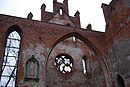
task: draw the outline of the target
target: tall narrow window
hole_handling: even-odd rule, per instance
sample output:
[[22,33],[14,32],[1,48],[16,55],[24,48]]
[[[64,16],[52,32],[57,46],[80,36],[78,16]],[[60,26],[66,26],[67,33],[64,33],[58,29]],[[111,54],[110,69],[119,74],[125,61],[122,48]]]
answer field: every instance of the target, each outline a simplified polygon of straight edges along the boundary
[[72,38],[72,41],[76,42],[76,37],[74,35]]
[[64,14],[63,13],[63,9],[61,7],[60,9],[59,12],[60,10],[60,15]]
[[87,64],[85,59],[82,59],[83,71],[83,72],[86,76],[87,72]]
[[15,86],[16,78],[16,74],[18,62],[18,57],[19,53],[20,43],[21,39],[19,34],[15,31],[14,31],[10,33],[7,38],[6,46],[5,50],[3,63],[2,67],[1,76],[1,86],[4,87],[13,87]]
[[82,59],[83,72],[85,76],[86,75],[90,72],[89,61],[89,60],[85,54]]

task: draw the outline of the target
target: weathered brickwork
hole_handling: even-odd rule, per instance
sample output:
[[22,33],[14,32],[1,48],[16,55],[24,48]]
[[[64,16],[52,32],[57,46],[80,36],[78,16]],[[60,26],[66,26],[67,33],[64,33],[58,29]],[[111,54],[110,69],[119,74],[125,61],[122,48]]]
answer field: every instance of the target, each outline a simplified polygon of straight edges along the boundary
[[[68,4],[68,0],[66,0],[62,3],[57,2],[57,0],[53,0],[53,13],[45,11],[46,6],[44,3],[41,7],[41,21],[32,20],[33,14],[29,12],[27,19],[0,14],[0,61],[1,71],[2,69],[4,58],[4,54],[8,35],[13,31],[17,31],[21,38],[21,42],[20,47],[18,64],[17,73],[17,77],[15,86],[18,87],[130,87],[130,69],[129,65],[130,59],[130,33],[129,35],[130,29],[130,4],[129,0],[112,0],[109,5],[103,4],[102,5],[103,10],[106,22],[106,32],[100,32],[94,31],[91,29],[91,25],[90,23],[86,29],[82,29],[80,26],[80,13],[77,11],[73,17],[69,16]],[[61,58],[57,58],[58,55],[61,55]],[[31,75],[37,76],[32,78]],[[67,57],[67,60],[63,58]],[[30,60],[30,63],[26,62]],[[25,77],[27,73],[28,77]],[[59,11],[62,10],[62,13]],[[71,57],[70,60],[68,57]],[[83,62],[84,59],[85,65]],[[2,72],[0,74],[2,76]],[[29,70],[26,69],[31,69]]]

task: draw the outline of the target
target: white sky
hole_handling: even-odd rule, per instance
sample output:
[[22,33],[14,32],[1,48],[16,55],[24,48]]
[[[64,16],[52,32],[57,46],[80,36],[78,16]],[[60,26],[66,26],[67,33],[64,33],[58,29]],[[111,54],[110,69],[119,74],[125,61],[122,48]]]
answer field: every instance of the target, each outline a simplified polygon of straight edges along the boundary
[[[98,31],[105,31],[105,22],[103,12],[101,8],[101,4],[104,3],[109,4],[111,0],[68,0],[69,6],[69,12],[70,16],[73,16],[77,10],[80,12],[81,27],[83,28],[87,28],[86,27],[90,22],[92,25],[92,29]],[[40,20],[41,16],[41,14],[40,10],[41,6],[43,3],[46,4],[46,11],[52,12],[53,7],[52,2],[53,4],[53,0],[0,0],[0,14],[3,14],[15,16],[19,17],[26,18],[29,12],[32,12],[33,14],[33,19],[36,20]],[[63,2],[63,0],[56,0],[59,2]]]

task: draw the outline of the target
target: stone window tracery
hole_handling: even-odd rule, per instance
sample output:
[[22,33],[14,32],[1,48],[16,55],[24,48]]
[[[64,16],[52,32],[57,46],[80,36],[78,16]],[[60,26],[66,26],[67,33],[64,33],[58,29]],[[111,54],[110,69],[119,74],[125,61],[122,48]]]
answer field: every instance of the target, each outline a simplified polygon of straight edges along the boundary
[[62,73],[68,73],[72,71],[73,64],[73,60],[72,57],[66,54],[60,54],[56,56],[55,61],[54,63],[57,68],[57,70],[58,70]]
[[15,87],[15,84],[17,75],[16,75],[18,63],[19,52],[21,39],[20,34],[19,36],[18,32],[14,31],[12,31],[7,37],[6,45],[4,54],[4,58],[1,72],[1,78],[0,76],[1,82],[1,83],[0,87],[2,86],[3,87]]

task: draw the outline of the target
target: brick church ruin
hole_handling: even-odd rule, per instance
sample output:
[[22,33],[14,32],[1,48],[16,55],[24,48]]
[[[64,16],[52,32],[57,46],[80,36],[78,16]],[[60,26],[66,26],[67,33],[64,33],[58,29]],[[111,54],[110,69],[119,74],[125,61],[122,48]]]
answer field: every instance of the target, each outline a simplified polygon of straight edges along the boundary
[[106,23],[106,27],[105,32],[92,31],[90,23],[85,29],[81,28],[80,21],[80,13],[77,11],[73,17],[69,15],[68,4],[68,0],[64,0],[62,4],[56,1],[58,0],[53,0],[53,12],[49,12],[45,11],[47,5],[43,4],[41,7],[41,21],[34,20],[32,19],[33,15],[32,12],[28,14],[27,18],[22,18],[16,17],[0,14],[0,67],[1,65],[0,72],[0,87],[130,87],[130,26],[130,0],[112,0],[109,5],[103,4],[101,6],[103,10]]

